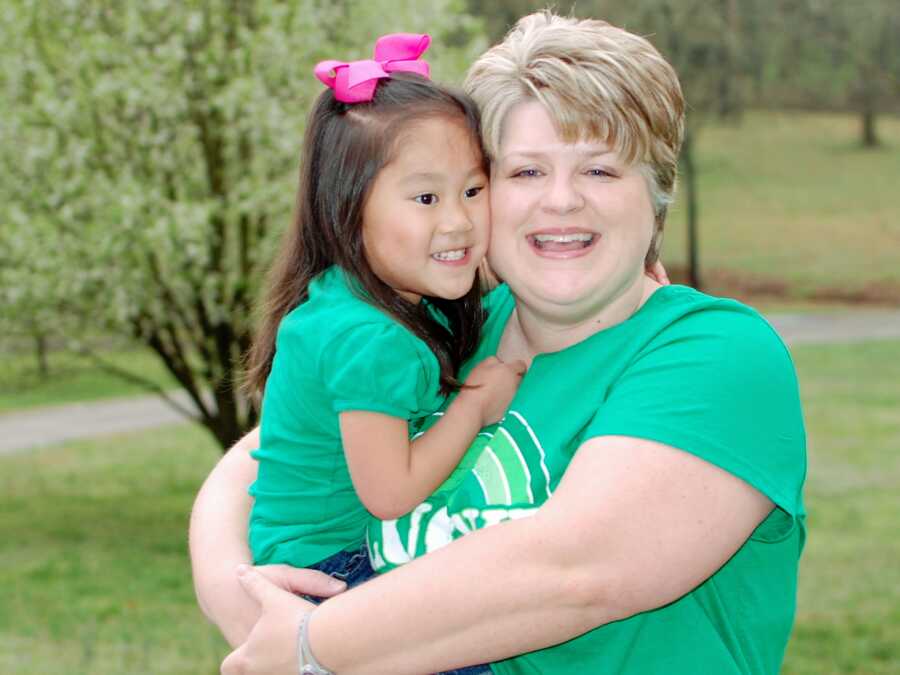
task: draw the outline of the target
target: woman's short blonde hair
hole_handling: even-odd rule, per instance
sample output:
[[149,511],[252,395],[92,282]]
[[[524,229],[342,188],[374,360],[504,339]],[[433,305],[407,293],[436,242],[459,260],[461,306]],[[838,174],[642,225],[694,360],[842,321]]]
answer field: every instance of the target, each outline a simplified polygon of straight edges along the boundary
[[486,52],[470,67],[464,87],[480,107],[485,148],[492,160],[497,156],[505,118],[518,103],[536,100],[544,106],[564,140],[602,139],[628,163],[639,166],[647,179],[655,213],[656,227],[646,263],[657,261],[665,216],[674,194],[679,153],[684,133],[684,102],[678,78],[673,68],[647,40],[600,20],[567,18],[543,11],[521,18],[503,41]]

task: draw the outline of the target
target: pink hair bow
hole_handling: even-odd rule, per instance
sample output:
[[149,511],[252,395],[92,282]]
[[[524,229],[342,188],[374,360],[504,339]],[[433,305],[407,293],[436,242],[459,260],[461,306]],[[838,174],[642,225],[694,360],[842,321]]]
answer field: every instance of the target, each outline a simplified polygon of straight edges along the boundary
[[327,86],[333,89],[335,98],[339,101],[347,103],[358,103],[372,100],[379,79],[390,77],[390,73],[400,71],[417,73],[428,78],[430,73],[429,63],[419,58],[429,47],[432,38],[426,34],[397,33],[383,36],[377,40],[374,52],[374,59],[360,60],[347,63],[334,60],[322,61],[314,69],[315,76]]

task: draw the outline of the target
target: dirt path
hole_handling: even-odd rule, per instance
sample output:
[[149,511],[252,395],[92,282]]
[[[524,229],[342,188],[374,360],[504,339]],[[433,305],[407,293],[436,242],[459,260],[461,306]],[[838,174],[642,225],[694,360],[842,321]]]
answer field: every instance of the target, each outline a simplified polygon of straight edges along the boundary
[[[0,454],[71,440],[148,429],[170,424],[183,423],[187,420],[155,396],[116,399],[39,408],[0,415]],[[843,343],[874,339],[900,339],[900,309],[894,310],[865,310],[836,314],[800,314],[772,315],[768,318],[788,344],[831,343]],[[175,394],[177,401],[188,408],[192,407],[186,396]]]

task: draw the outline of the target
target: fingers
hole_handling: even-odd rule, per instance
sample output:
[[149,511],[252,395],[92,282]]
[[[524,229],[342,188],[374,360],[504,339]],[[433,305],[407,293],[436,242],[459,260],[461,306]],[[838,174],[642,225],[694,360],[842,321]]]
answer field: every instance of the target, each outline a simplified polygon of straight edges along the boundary
[[268,601],[277,599],[280,594],[287,593],[275,585],[262,574],[249,565],[239,565],[236,570],[239,581],[246,592],[262,606]]
[[285,588],[294,593],[298,593],[320,597],[330,597],[345,591],[347,587],[346,583],[317,570],[302,569],[287,567],[284,572],[286,584]]
[[313,595],[319,597],[330,597],[346,590],[346,583],[317,570],[296,568],[283,564],[258,565],[254,568],[278,587],[295,594]]
[[241,645],[227,656],[222,663],[220,669],[221,675],[240,675],[246,672],[245,663],[246,660],[244,655],[245,645]]
[[520,376],[524,376],[527,370],[527,365],[525,361],[521,360],[516,360],[508,363],[507,365],[511,368]]
[[662,285],[670,285],[670,281],[663,265],[658,259],[647,271],[648,275]]

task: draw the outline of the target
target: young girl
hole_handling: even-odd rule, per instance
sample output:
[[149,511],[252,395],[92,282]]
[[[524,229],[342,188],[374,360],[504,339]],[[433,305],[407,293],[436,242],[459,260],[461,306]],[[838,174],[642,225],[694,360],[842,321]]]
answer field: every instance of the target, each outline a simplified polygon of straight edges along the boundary
[[[475,351],[483,319],[477,270],[486,249],[489,223],[486,162],[480,144],[477,111],[469,99],[427,80],[428,64],[418,59],[430,42],[428,35],[383,36],[376,45],[375,59],[350,63],[322,62],[315,73],[328,87],[314,104],[306,129],[296,215],[274,268],[260,332],[249,357],[250,384],[263,391],[258,480],[250,488],[255,500],[250,522],[250,544],[255,564],[281,563],[316,568],[355,584],[372,574],[363,540],[367,518],[399,518],[420,503],[446,479],[482,426],[500,420],[517,387],[525,365],[486,360],[473,370],[462,389],[456,378],[461,363]],[[438,423],[411,441],[418,422],[441,407],[444,395],[459,390]]]

